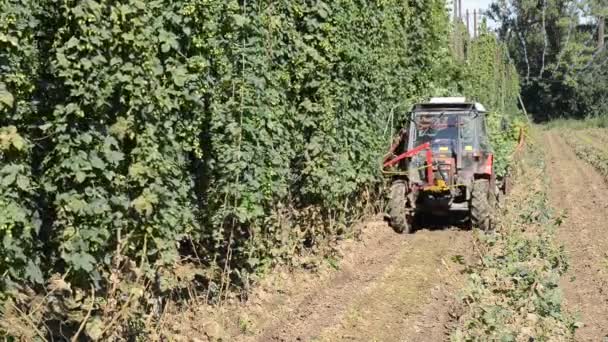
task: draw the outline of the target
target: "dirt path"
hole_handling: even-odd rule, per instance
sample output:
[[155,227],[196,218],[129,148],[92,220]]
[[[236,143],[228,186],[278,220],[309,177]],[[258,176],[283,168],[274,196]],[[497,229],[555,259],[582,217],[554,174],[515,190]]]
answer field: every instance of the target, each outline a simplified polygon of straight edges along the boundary
[[285,277],[285,284],[272,284],[267,292],[257,293],[244,309],[253,327],[246,332],[230,339],[240,341],[445,341],[451,323],[450,310],[457,291],[464,278],[460,271],[462,267],[450,259],[457,255],[466,255],[471,242],[471,232],[451,229],[430,231],[421,230],[412,235],[395,234],[383,221],[369,223],[363,234],[362,240],[345,253],[338,270],[327,276]]
[[608,186],[602,177],[591,166],[577,158],[572,150],[555,131],[545,134],[545,146],[547,147],[549,176],[551,181],[550,196],[553,206],[559,210],[566,210],[567,218],[557,234],[560,242],[564,244],[569,257],[570,269],[562,281],[567,310],[580,313],[580,319],[585,325],[576,332],[576,341],[600,341],[608,335],[608,219],[605,215],[608,211]]

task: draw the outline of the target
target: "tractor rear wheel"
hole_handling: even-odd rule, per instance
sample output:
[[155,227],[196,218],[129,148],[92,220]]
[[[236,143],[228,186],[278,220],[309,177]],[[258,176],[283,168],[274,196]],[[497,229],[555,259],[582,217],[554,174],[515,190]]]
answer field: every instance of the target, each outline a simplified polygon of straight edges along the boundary
[[397,180],[392,182],[389,203],[389,224],[397,233],[411,233],[411,228],[408,222],[407,211],[406,207],[407,201],[407,183],[402,180]]
[[474,181],[471,192],[470,213],[471,222],[473,227],[476,227],[484,231],[490,231],[492,228],[492,221],[493,201],[489,200],[492,195],[490,191],[490,182],[486,179],[479,179]]

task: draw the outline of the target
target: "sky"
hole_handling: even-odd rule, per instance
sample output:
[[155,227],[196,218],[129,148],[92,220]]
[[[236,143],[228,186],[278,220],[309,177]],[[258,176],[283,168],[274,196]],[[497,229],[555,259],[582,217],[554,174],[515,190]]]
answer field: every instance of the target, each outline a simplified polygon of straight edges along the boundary
[[471,10],[474,8],[480,8],[484,9],[487,8],[492,1],[490,0],[462,0],[463,8],[463,9],[470,8]]

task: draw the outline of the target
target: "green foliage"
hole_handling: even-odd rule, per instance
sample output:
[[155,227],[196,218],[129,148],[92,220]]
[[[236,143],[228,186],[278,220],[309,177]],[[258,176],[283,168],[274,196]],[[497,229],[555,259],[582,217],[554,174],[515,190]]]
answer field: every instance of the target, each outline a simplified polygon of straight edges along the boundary
[[464,93],[474,99],[482,103],[493,111],[507,115],[515,116],[519,111],[517,106],[520,89],[519,84],[519,77],[514,66],[508,58],[504,45],[498,41],[497,37],[486,29],[482,28],[478,37],[472,40],[468,45],[466,72],[467,76],[465,79],[464,89]]
[[98,272],[109,266],[118,244],[122,247],[121,253],[146,265],[150,264],[165,265],[176,262],[178,241],[192,231],[195,224],[193,184],[188,167],[186,134],[190,133],[193,118],[190,82],[195,76],[188,72],[187,62],[180,52],[176,32],[184,20],[179,14],[180,3],[130,1],[126,4],[106,5],[94,2],[65,2],[59,18],[65,24],[57,29],[53,43],[54,49],[49,62],[59,87],[65,95],[54,104],[52,119],[46,123],[45,130],[53,136],[52,147],[45,155],[42,163],[46,166],[41,177],[43,186],[54,211],[51,240],[57,247],[58,257],[72,272],[73,280],[85,281],[91,275],[99,279]]
[[576,96],[575,100],[579,107],[579,111],[575,117],[589,119],[591,123],[597,127],[606,127],[608,120],[608,100],[605,95],[605,91],[608,86],[608,49],[604,48],[602,52],[597,53],[594,59],[587,64],[585,71],[580,73],[577,78]]
[[499,36],[506,44],[522,81],[522,97],[528,108],[536,120],[543,121],[561,117],[581,117],[607,111],[606,103],[602,94],[608,83],[608,77],[604,71],[607,58],[606,51],[599,48],[597,32],[599,21],[607,17],[608,2],[604,0],[582,0],[576,1],[548,0],[540,2],[535,0],[500,0],[493,3],[489,12],[490,17],[499,23]]
[[[248,272],[279,259],[287,260],[304,245],[316,247],[348,229],[348,223],[361,214],[360,194],[370,190],[374,195],[379,187],[378,160],[385,147],[383,133],[389,113],[394,108],[405,108],[412,100],[427,94],[446,37],[447,24],[442,2],[424,3],[413,1],[404,3],[391,1],[365,5],[348,1],[328,3],[276,3],[264,10],[256,3],[222,5],[194,1],[186,10],[193,23],[192,39],[201,45],[187,53],[205,57],[209,61],[203,98],[204,108],[211,111],[201,118],[202,157],[198,162],[200,186],[204,188],[202,199],[204,222],[215,229],[203,231],[203,242],[220,260],[230,252],[234,266],[244,266]],[[227,11],[231,13],[230,34],[225,34],[225,24],[211,24]],[[218,48],[214,55],[207,56],[210,46]],[[229,41],[217,40],[223,34]]]
[[0,273],[3,284],[12,284],[20,282],[43,283],[43,277],[40,268],[40,254],[36,252],[38,234],[41,228],[40,209],[36,204],[37,180],[33,174],[33,143],[28,135],[30,126],[36,119],[36,105],[32,101],[35,90],[36,77],[39,66],[39,51],[35,40],[39,27],[39,22],[35,16],[40,13],[39,3],[34,1],[4,1],[0,13],[0,172],[0,239],[2,243],[0,250]]
[[494,165],[495,171],[498,177],[502,177],[506,176],[510,169],[513,159],[521,134],[525,134],[527,130],[527,123],[523,121],[521,117],[517,116],[512,116],[495,112],[489,114],[487,122],[490,133],[490,140],[495,154]]
[[217,1],[8,1],[0,7],[0,92],[2,231],[4,246],[0,267],[6,288],[14,282],[42,282],[55,272],[63,273],[72,285],[87,289],[92,282],[103,291],[115,263],[135,262],[144,269],[146,279],[155,279],[157,270],[174,264],[183,256],[196,256],[205,268],[227,267],[230,278],[245,283],[249,274],[281,260],[286,261],[304,247],[319,247],[348,230],[349,223],[363,213],[362,193],[374,200],[381,186],[377,163],[385,148],[387,119],[396,108],[403,109],[448,81],[439,66],[450,58],[447,48],[448,24],[444,1],[319,2]]

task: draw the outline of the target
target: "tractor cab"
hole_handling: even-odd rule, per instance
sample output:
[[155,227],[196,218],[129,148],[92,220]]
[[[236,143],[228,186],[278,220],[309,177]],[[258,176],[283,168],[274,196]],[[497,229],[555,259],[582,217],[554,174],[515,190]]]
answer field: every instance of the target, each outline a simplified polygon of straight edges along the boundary
[[432,155],[432,166],[433,175],[432,179],[428,179],[423,171],[427,165],[424,157],[419,154],[407,161],[405,166],[408,170],[410,180],[420,185],[433,186],[434,180],[443,180],[447,185],[452,186],[470,182],[475,176],[486,172],[485,166],[492,162],[487,160],[491,153],[486,131],[485,122],[486,109],[480,104],[471,102],[453,102],[441,103],[430,102],[416,105],[410,114],[407,149],[411,150],[428,142]]

